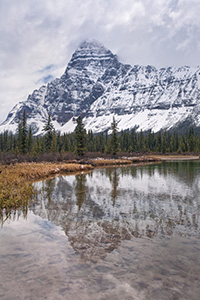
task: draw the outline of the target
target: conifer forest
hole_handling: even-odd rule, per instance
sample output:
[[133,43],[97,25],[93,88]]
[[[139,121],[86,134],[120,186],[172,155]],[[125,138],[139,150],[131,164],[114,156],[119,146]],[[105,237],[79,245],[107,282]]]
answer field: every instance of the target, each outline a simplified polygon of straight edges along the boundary
[[13,154],[13,156],[22,155],[26,155],[32,160],[37,160],[41,155],[45,154],[58,153],[63,154],[70,153],[80,157],[89,153],[93,153],[98,155],[103,154],[110,154],[114,156],[120,153],[140,153],[138,154],[147,153],[200,153],[200,135],[196,134],[193,127],[189,128],[185,134],[179,134],[175,131],[171,132],[162,131],[155,133],[150,131],[146,132],[138,132],[134,129],[120,132],[117,129],[117,123],[114,118],[109,131],[97,134],[95,134],[90,130],[86,133],[81,117],[77,118],[77,125],[74,132],[62,134],[55,131],[50,114],[49,114],[43,129],[44,134],[40,136],[34,136],[31,127],[27,126],[25,110],[20,121],[19,119],[18,129],[16,134],[6,131],[0,134],[0,149],[1,157],[7,153]]

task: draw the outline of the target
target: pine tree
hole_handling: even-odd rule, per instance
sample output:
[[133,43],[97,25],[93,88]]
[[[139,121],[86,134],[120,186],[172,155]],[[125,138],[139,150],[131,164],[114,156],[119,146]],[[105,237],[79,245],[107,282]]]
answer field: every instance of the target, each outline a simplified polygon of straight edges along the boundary
[[59,153],[61,152],[63,145],[63,138],[62,140],[61,135],[59,131],[56,136],[56,148]]
[[31,126],[29,128],[27,140],[27,145],[28,145],[27,149],[29,153],[32,151],[33,143],[33,138]]
[[[105,151],[105,147],[106,141],[103,133],[99,133],[101,134],[98,136],[99,143],[99,147],[98,151],[100,151],[102,153],[106,152]],[[97,152],[97,149],[96,150]]]
[[87,150],[90,152],[95,152],[95,142],[94,135],[92,131],[93,130],[89,130],[87,136]]
[[157,152],[161,152],[162,140],[162,136],[160,130],[157,135],[156,142],[156,150]]
[[71,132],[68,136],[68,140],[69,150],[71,152],[75,152],[75,132],[72,133]]
[[151,131],[151,128],[148,132],[147,141],[147,146],[150,151],[153,151],[155,146],[155,139],[154,132]]
[[188,147],[190,152],[193,152],[195,147],[195,142],[194,129],[192,126],[189,130],[188,135],[188,145],[189,143]]
[[69,142],[67,134],[64,133],[63,138],[63,140],[62,151],[67,152],[69,151]]
[[78,156],[83,156],[86,152],[86,131],[82,122],[82,118],[79,116],[77,119],[77,125],[75,129],[75,151]]
[[117,153],[119,149],[119,143],[117,133],[117,124],[114,117],[113,118],[113,123],[112,121],[111,126],[112,132],[111,137],[109,141],[108,150],[108,152],[115,156]]
[[166,153],[167,144],[166,137],[166,131],[165,131],[162,136],[161,148],[161,152],[164,153]]
[[130,145],[129,148],[129,152],[136,152],[138,150],[137,139],[137,135],[135,129],[132,129],[130,135],[130,143],[129,141]]
[[47,119],[46,120],[44,125],[43,130],[45,133],[45,149],[47,152],[51,150],[52,140],[53,140],[54,128],[50,114],[49,114]]
[[144,152],[145,150],[145,149],[144,134],[142,130],[139,132],[138,139],[138,149],[140,152]]
[[36,157],[42,153],[42,149],[41,144],[42,138],[37,136],[35,140],[32,148],[31,153],[34,157]]
[[3,143],[4,147],[3,145],[4,151],[8,152],[7,151],[9,150],[8,147],[9,149],[8,144],[8,131],[5,131],[3,134]]
[[28,133],[26,119],[26,113],[24,109],[22,120],[19,120],[18,128],[17,132],[18,142],[18,148],[20,153],[25,154],[27,151],[27,141]]
[[57,139],[55,131],[54,131],[52,136],[51,149],[50,148],[51,152],[56,153],[58,149],[57,146]]
[[0,134],[0,151],[1,153],[4,149],[3,140],[3,136],[4,135]]

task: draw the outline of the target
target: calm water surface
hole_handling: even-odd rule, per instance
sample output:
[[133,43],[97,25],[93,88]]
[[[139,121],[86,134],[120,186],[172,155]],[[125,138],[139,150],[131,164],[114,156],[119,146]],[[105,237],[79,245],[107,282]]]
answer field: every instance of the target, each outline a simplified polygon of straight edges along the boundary
[[39,192],[37,199],[31,205],[27,215],[17,213],[8,219],[4,216],[3,225],[0,231],[0,300],[73,299],[95,299],[99,300],[108,299],[145,299],[163,300],[167,299],[200,300],[200,161],[186,161],[184,162],[168,162],[152,165],[97,169],[87,174],[64,176],[60,176],[44,181],[35,184]]

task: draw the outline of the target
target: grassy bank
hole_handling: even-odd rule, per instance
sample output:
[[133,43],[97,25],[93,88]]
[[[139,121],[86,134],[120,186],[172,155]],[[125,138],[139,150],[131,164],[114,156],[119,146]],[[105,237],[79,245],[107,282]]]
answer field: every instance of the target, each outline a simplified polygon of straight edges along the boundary
[[67,172],[71,173],[74,172],[87,171],[93,169],[94,167],[90,165],[86,165],[75,163],[59,163],[24,163],[20,164],[5,166],[0,166],[0,210],[6,209],[6,211],[19,208],[23,209],[27,206],[28,202],[31,198],[33,193],[33,189],[32,182],[34,180],[45,178],[51,175],[56,174],[62,172]]
[[32,195],[33,190],[32,185],[31,183],[25,180],[14,171],[9,168],[1,168],[0,181],[0,214],[4,208],[7,212],[11,209],[18,209],[16,208],[26,209],[28,202]]

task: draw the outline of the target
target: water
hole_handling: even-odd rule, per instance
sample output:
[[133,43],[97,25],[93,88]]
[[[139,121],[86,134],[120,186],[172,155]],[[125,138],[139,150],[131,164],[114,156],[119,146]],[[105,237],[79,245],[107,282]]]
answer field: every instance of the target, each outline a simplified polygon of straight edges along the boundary
[[161,164],[100,169],[81,175],[60,176],[36,183],[39,194],[37,199],[32,203],[26,216],[17,214],[5,220],[0,232],[0,299],[4,300],[73,299],[95,299],[99,300],[108,299],[157,299],[163,299],[200,300],[200,161],[186,161],[184,162],[165,162]]

